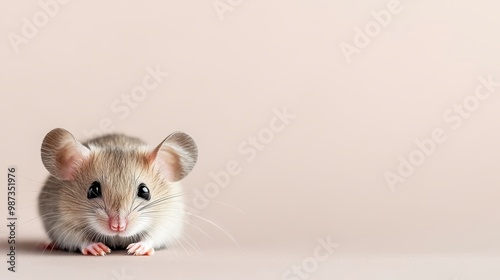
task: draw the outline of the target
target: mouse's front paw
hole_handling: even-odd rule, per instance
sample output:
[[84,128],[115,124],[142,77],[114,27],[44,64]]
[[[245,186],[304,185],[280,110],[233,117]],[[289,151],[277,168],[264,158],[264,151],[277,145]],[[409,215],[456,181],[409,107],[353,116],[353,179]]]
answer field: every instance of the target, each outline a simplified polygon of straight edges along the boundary
[[109,247],[108,248],[105,244],[98,242],[100,243],[93,243],[86,246],[82,246],[81,251],[84,255],[104,256],[107,254],[105,253],[111,253],[111,251]]
[[142,242],[132,243],[127,246],[128,254],[133,254],[137,256],[143,256],[141,255],[148,256],[153,255],[155,250],[154,249],[150,243],[141,241]]

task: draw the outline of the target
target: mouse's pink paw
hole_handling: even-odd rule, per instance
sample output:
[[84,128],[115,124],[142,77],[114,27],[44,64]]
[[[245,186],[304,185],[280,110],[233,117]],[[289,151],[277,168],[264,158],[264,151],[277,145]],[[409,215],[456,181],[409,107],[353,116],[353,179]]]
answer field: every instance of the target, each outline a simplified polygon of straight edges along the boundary
[[131,244],[127,246],[128,254],[133,254],[137,256],[148,256],[153,255],[155,251],[153,247],[149,243],[141,241],[142,242],[135,243],[131,243]]
[[104,244],[99,242],[100,243],[93,243],[86,246],[82,246],[81,251],[84,255],[104,256],[107,254],[105,253],[111,253],[111,252],[110,248],[105,245]]

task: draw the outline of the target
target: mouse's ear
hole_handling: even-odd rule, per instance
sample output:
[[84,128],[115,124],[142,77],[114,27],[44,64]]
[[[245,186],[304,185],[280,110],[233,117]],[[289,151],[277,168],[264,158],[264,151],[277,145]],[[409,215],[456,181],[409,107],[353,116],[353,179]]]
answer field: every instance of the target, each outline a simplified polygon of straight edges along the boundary
[[157,166],[168,181],[173,182],[179,181],[189,174],[197,162],[198,150],[194,140],[187,134],[182,132],[175,132],[170,135],[151,152],[149,159],[151,163]]
[[55,177],[62,180],[72,180],[79,168],[82,162],[87,159],[90,153],[90,150],[75,139],[71,133],[64,129],[60,128],[56,128],[48,133],[45,137],[42,144],[41,151],[42,161],[47,170]]

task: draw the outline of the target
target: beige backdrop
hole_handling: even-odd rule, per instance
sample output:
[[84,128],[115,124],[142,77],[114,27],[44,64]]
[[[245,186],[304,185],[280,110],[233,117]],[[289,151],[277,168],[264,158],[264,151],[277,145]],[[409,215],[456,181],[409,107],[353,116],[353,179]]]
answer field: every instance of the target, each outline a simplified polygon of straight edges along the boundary
[[[162,256],[175,263],[175,279],[196,279],[191,264],[216,280],[231,274],[222,272],[225,266],[245,271],[250,278],[282,279],[284,270],[312,255],[319,239],[329,237],[341,246],[307,276],[313,279],[387,279],[393,263],[387,260],[387,270],[369,262],[356,264],[334,263],[335,256],[372,255],[440,255],[494,256],[500,252],[499,162],[500,74],[499,5],[489,1],[413,1],[407,0],[347,1],[307,0],[299,1],[232,0],[134,1],[39,1],[2,1],[0,9],[0,74],[2,142],[0,157],[3,179],[8,165],[18,166],[18,215],[20,224],[17,238],[26,244],[20,256],[18,277],[39,273],[29,267],[71,272],[80,268],[71,258],[52,260],[44,254],[30,260],[31,246],[44,240],[44,234],[36,209],[36,197],[47,174],[40,160],[40,143],[47,132],[56,127],[66,128],[81,140],[97,133],[115,131],[140,137],[154,145],[176,129],[190,133],[196,140],[200,148],[199,163],[184,181],[185,188],[194,194],[188,199],[196,215],[187,231],[203,252],[201,256],[181,258],[162,251],[151,261],[112,257],[106,259],[141,265],[143,269],[128,273],[139,279],[154,277]],[[425,277],[429,279],[471,279],[477,276],[460,261],[438,265],[430,261],[428,270],[410,265],[397,277]],[[70,255],[94,269],[82,271],[80,276],[102,279],[119,279],[109,264]],[[487,261],[472,265],[484,278],[500,274],[493,262],[487,270]],[[6,188],[2,188],[0,216],[6,224]],[[229,256],[210,266],[204,259],[218,251],[217,256]],[[5,256],[7,229],[1,226],[2,252]],[[177,248],[180,253],[197,250],[185,243]],[[363,278],[359,267],[378,271]],[[223,175],[226,171],[228,183],[215,180],[213,174]],[[3,264],[0,271],[11,277]]]

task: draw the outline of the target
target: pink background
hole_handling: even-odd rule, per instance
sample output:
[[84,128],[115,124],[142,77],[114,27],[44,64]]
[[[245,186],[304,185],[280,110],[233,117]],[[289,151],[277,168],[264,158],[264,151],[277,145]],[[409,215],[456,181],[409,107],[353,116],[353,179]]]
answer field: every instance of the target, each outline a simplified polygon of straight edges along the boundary
[[[0,267],[0,275],[27,280],[45,271],[57,278],[70,275],[87,279],[117,279],[113,271],[121,271],[123,265],[135,279],[157,279],[160,275],[177,279],[247,279],[281,279],[283,272],[313,254],[318,238],[329,236],[341,246],[310,275],[310,279],[464,279],[496,279],[500,246],[499,164],[500,158],[498,123],[500,116],[500,86],[493,86],[490,95],[480,100],[474,97],[481,78],[500,81],[499,5],[489,1],[335,1],[319,0],[297,1],[226,1],[234,5],[220,17],[212,4],[218,1],[91,1],[65,3],[32,38],[14,48],[10,40],[11,32],[22,35],[23,17],[33,22],[33,16],[43,9],[37,1],[4,1],[0,6],[0,74],[2,142],[0,157],[3,175],[8,165],[18,166],[19,229],[19,274],[7,273],[5,262]],[[63,127],[85,141],[88,131],[97,129],[102,121],[114,131],[137,136],[154,145],[176,129],[187,132],[195,138],[200,151],[197,167],[182,183],[188,192],[204,191],[213,180],[209,173],[224,171],[228,162],[236,161],[242,170],[197,214],[216,223],[236,239],[237,246],[222,230],[196,217],[187,233],[196,240],[200,253],[186,243],[170,251],[159,251],[152,259],[125,257],[121,252],[99,260],[72,254],[39,252],[32,248],[45,237],[36,209],[38,191],[48,174],[40,160],[40,143],[47,132],[56,127]],[[430,137],[435,129],[441,129],[447,138],[415,167],[413,173],[391,189],[384,176],[388,171],[397,174],[401,157],[420,156],[415,141]],[[122,95],[131,96],[132,88],[142,85],[148,66],[170,74],[138,101],[119,112],[112,106],[124,106]],[[284,110],[295,116],[282,130],[268,133],[274,110]],[[253,158],[237,149],[241,146],[250,148],[249,137],[260,136],[268,140]],[[376,23],[372,11],[381,18],[388,7],[399,7],[382,24]],[[6,189],[0,192],[2,225],[6,220]],[[365,30],[376,25],[364,46],[357,29]],[[7,230],[0,226],[1,253],[5,256]],[[341,49],[347,44],[357,47],[357,52],[347,57]],[[466,112],[460,117],[454,104],[464,104]],[[490,92],[484,86],[478,90],[483,95]]]

